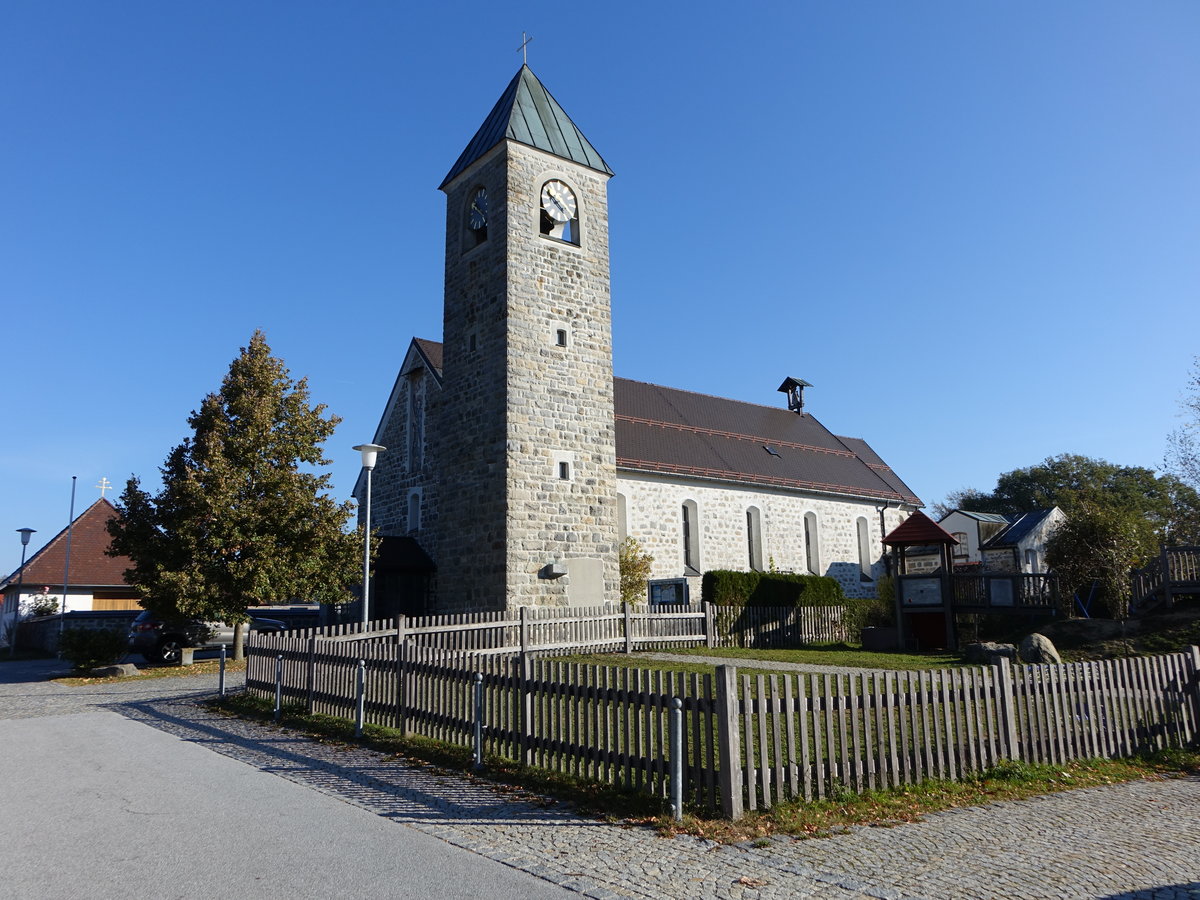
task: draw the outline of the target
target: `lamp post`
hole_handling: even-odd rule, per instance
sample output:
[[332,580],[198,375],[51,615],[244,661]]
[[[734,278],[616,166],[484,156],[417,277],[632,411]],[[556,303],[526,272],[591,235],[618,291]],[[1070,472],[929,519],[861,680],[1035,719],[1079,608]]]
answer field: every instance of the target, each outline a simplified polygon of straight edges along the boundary
[[364,526],[364,547],[362,597],[362,622],[365,628],[368,621],[370,563],[371,507],[372,473],[378,453],[385,451],[385,447],[369,443],[355,446],[353,449],[360,451],[362,459],[362,466],[366,472],[366,492]]
[[13,618],[9,636],[10,658],[15,654],[15,648],[20,609],[21,596],[23,584],[23,570],[25,563],[27,547],[29,543],[31,534],[36,532],[36,529],[28,528],[16,529],[20,535],[22,550],[21,563],[18,572],[18,582],[13,611]]

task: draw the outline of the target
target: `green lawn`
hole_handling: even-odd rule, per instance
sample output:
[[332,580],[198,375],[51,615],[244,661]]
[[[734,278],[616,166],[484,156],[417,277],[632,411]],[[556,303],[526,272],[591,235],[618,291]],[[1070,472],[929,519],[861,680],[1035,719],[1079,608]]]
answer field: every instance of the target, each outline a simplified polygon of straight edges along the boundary
[[750,663],[763,661],[858,668],[914,671],[958,667],[965,665],[960,656],[950,653],[883,653],[867,651],[843,645],[829,645],[804,649],[790,649],[694,648],[671,650],[680,657],[675,661],[656,660],[639,653],[584,654],[566,657],[566,661],[598,665],[683,671],[712,672],[711,664],[686,661],[688,656],[727,658],[743,672],[770,671],[770,667]]

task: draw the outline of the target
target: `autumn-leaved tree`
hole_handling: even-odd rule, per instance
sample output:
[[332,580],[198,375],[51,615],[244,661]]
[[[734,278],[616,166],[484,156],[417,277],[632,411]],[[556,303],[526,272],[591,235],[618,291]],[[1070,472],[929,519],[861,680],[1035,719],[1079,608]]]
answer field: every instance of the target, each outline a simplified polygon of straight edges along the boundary
[[621,597],[622,602],[628,604],[646,603],[647,598],[647,586],[652,569],[653,557],[645,551],[635,538],[627,537],[620,543],[618,555]]
[[162,487],[155,495],[143,490],[137,477],[130,477],[117,505],[119,515],[110,520],[111,555],[126,555],[134,562],[125,579],[139,590],[144,606],[164,614],[236,622],[234,658],[241,658],[247,607],[291,601],[341,602],[350,599],[349,588],[361,581],[361,536],[344,530],[352,511],[352,503],[337,503],[326,495],[330,476],[319,469],[329,464],[320,447],[341,420],[325,413],[324,404],[310,405],[306,378],[293,383],[283,361],[273,356],[263,334],[257,330],[230,367],[219,392],[208,395],[187,420],[194,434],[170,451],[161,469]]
[[1156,550],[1158,543],[1153,526],[1145,517],[1129,510],[1084,503],[1076,508],[1047,541],[1046,552],[1048,565],[1059,577],[1066,591],[1086,598],[1093,582],[1097,584],[1100,607],[1091,611],[1092,615],[1106,614],[1111,618],[1124,619],[1128,614],[1132,585],[1129,573],[1132,568],[1142,565]]

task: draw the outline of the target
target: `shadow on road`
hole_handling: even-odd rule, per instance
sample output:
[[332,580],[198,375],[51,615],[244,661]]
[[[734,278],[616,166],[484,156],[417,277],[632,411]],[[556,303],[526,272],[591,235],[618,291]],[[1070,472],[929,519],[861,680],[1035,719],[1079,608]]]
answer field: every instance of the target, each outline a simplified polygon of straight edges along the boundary
[[168,698],[106,705],[109,710],[292,781],[336,796],[384,817],[424,824],[502,824],[528,826],[589,827],[604,824],[580,817],[555,801],[479,780],[463,773],[445,773],[420,763],[383,755],[354,746],[320,741],[270,725],[221,716],[184,699]]

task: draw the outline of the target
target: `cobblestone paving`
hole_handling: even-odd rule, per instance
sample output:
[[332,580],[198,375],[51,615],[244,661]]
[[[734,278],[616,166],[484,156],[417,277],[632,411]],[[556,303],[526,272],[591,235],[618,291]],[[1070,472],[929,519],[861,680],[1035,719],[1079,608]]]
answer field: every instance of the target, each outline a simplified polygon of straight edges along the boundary
[[561,805],[388,758],[372,752],[312,741],[269,726],[214,715],[196,704],[196,696],[215,692],[215,677],[199,676],[70,688],[22,679],[16,670],[44,664],[0,663],[0,718],[76,713],[100,706],[371,811],[577,891],[586,897],[753,898],[813,897],[840,900],[851,898],[1119,898],[1125,900],[1200,898],[1200,780],[1188,779],[1120,785],[933,815],[925,822],[891,828],[859,828],[832,838],[804,841],[777,838],[766,847],[721,846],[690,837],[664,839],[645,829],[608,825],[576,816]]

